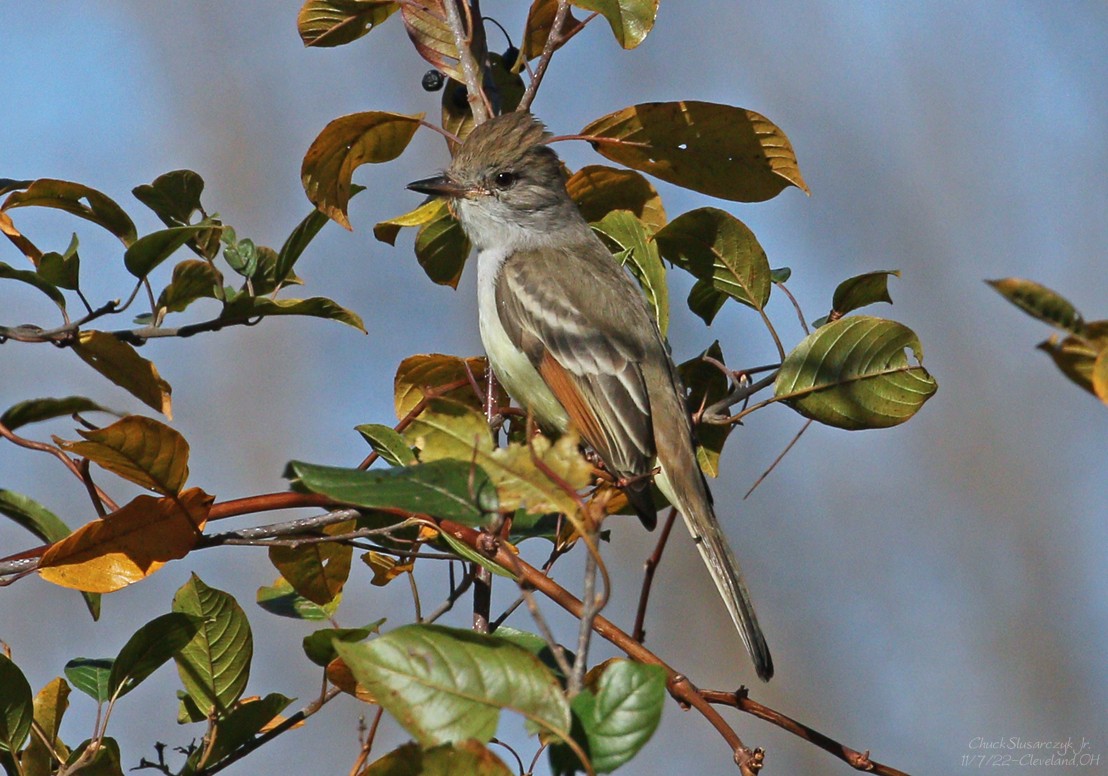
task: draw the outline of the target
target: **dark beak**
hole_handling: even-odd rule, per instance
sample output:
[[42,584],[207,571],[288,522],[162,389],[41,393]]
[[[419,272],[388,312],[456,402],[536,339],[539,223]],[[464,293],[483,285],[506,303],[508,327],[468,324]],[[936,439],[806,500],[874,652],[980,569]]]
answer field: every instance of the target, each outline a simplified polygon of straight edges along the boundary
[[441,175],[416,181],[408,184],[407,189],[428,195],[452,198],[458,198],[463,196],[468,192],[466,188],[445,175]]

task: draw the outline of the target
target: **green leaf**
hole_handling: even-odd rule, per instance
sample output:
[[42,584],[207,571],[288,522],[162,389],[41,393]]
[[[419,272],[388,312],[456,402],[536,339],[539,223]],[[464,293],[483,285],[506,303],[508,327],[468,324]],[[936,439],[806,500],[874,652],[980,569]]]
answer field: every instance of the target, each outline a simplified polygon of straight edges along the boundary
[[64,253],[50,252],[43,254],[36,270],[38,274],[46,283],[69,290],[77,290],[79,286],[79,277],[80,259],[77,252],[78,238],[74,232],[69,245]]
[[463,542],[446,532],[442,532],[439,537],[447,544],[454,553],[464,560],[478,565],[496,575],[515,580],[516,576],[506,569],[498,565]]
[[71,530],[55,515],[39,503],[27,496],[5,489],[0,489],[0,514],[5,515],[46,543],[52,543],[68,536]]
[[[328,218],[318,210],[314,210],[303,219],[292,231],[280,249],[274,269],[274,281],[278,284],[283,284],[290,274],[295,264],[310,243],[327,222]],[[351,186],[351,198],[364,187]]]
[[183,436],[172,428],[151,418],[129,415],[107,427],[90,431],[78,429],[78,433],[87,441],[80,442],[59,441],[60,446],[69,451],[88,458],[102,467],[136,484],[166,495],[178,494],[188,478],[189,447]]
[[775,384],[775,396],[804,416],[828,425],[851,430],[890,427],[910,419],[937,390],[937,383],[921,364],[909,362],[905,349],[911,349],[917,360],[922,358],[922,346],[913,331],[897,322],[864,316],[851,316],[827,324],[806,337],[783,362]]
[[309,660],[322,667],[326,667],[337,655],[334,645],[335,640],[347,643],[355,643],[363,641],[373,633],[378,632],[386,618],[382,618],[366,626],[358,628],[327,628],[314,631],[303,639],[303,649]]
[[426,747],[473,738],[486,743],[495,735],[500,711],[505,708],[521,714],[532,724],[564,740],[569,734],[570,710],[558,679],[532,654],[504,640],[468,631],[431,625],[407,625],[364,644],[335,643],[336,650],[357,679],[414,738]]
[[409,467],[365,471],[361,470],[317,465],[295,461],[288,465],[285,476],[293,480],[293,488],[323,494],[341,503],[359,507],[396,509],[448,519],[470,525],[483,525],[487,520],[487,514],[497,511],[498,503],[495,488],[485,472],[478,466],[460,460],[441,460]]
[[710,282],[715,290],[757,310],[762,310],[769,299],[771,289],[770,270],[766,254],[749,228],[731,214],[715,208],[702,208],[682,214],[654,236],[663,257],[689,272],[700,281]]
[[9,279],[24,283],[37,289],[48,297],[63,311],[66,306],[65,299],[61,292],[53,285],[45,280],[35,271],[18,269],[0,261],[0,279]]
[[653,27],[660,0],[572,0],[573,5],[586,10],[600,13],[608,22],[616,39],[623,49],[631,49],[641,44]]
[[258,589],[256,601],[261,608],[273,614],[294,619],[311,620],[324,620],[330,618],[337,609],[341,599],[341,593],[323,606],[312,602],[295,592],[290,583],[283,578],[279,578],[273,586],[263,586]]
[[207,261],[196,259],[187,259],[174,266],[171,282],[165,287],[159,296],[157,306],[169,312],[181,312],[196,300],[203,298],[218,298],[218,293],[223,284],[222,274]]
[[204,232],[213,228],[214,221],[206,220],[196,225],[172,227],[145,235],[133,243],[124,253],[124,262],[128,271],[137,278],[144,278],[155,268],[189,241]]
[[297,29],[305,47],[333,47],[343,45],[358,39],[382,23],[399,8],[400,3],[388,0],[309,0],[302,7],[297,17]]
[[114,662],[112,658],[76,658],[67,662],[64,668],[64,672],[66,677],[74,687],[88,695],[98,702],[105,702],[111,697],[110,678]]
[[153,619],[135,632],[120,651],[112,665],[108,682],[110,696],[121,697],[129,692],[189,644],[199,631],[203,623],[202,618],[178,612],[172,612]]
[[[250,280],[248,290],[252,290],[254,296],[259,296],[273,294],[280,287],[288,285],[301,285],[302,281],[290,268],[279,283],[277,277],[278,265],[280,258],[278,252],[266,246],[257,246],[256,266]],[[323,221],[328,220],[319,214]]]
[[665,336],[668,329],[669,313],[668,287],[666,282],[665,271],[656,243],[644,223],[632,213],[626,210],[615,210],[605,215],[600,221],[593,224],[594,228],[608,237],[622,249],[615,257],[623,264],[629,267],[641,286],[654,312],[660,333]]
[[252,633],[244,611],[229,593],[206,586],[195,573],[174,595],[172,611],[194,616],[201,624],[195,635],[175,656],[179,676],[188,695],[205,717],[215,713],[222,715],[242,696],[247,684],[253,652]]
[[23,401],[13,405],[0,416],[0,423],[13,431],[25,425],[84,412],[103,412],[115,415],[120,414],[102,406],[85,397],[77,396],[60,398],[42,398]]
[[78,334],[78,341],[71,348],[80,358],[117,385],[123,388],[147,405],[171,418],[171,387],[159,374],[153,363],[139,356],[132,346],[120,340],[110,333],[86,329]]
[[[642,664],[624,659],[613,659],[591,671],[587,680],[588,689],[573,698],[572,708],[584,738],[582,747],[589,755],[596,773],[610,773],[631,760],[654,733],[660,721],[666,697],[666,674],[660,666]],[[576,763],[576,759],[563,746],[550,753],[556,762]]]
[[420,227],[416,235],[415,250],[418,262],[430,279],[437,284],[456,288],[461,276],[467,258],[471,250],[471,245],[460,224],[444,206],[437,216]]
[[[118,742],[109,736],[97,741],[97,747],[92,755],[82,761],[82,765],[77,769],[67,769],[66,772],[75,776],[124,776]],[[67,766],[73,766],[78,759],[82,759],[86,751],[92,744],[92,740],[86,740],[71,752],[67,762]]]
[[1017,278],[1005,278],[986,282],[1012,303],[1028,314],[1057,328],[1081,336],[1085,330],[1085,322],[1079,311],[1065,298],[1056,292],[1034,281]]
[[354,427],[370,445],[375,452],[384,460],[392,466],[408,466],[416,462],[416,457],[403,437],[392,428],[381,424],[364,424]]
[[22,671],[4,654],[0,653],[0,751],[5,751],[15,754],[19,752],[30,731],[33,718],[33,697],[31,688]]
[[665,226],[667,219],[662,201],[658,193],[645,177],[633,171],[599,165],[592,165],[581,168],[566,181],[567,191],[576,203],[586,221],[593,223],[599,221],[612,211],[627,210],[644,223],[652,234]]
[[209,765],[217,763],[248,742],[289,705],[294,700],[279,693],[269,693],[263,698],[242,702],[235,706],[225,717],[216,720],[214,735],[214,742],[208,758]]
[[347,215],[347,208],[351,193],[351,178],[354,170],[363,164],[388,162],[400,155],[407,146],[419,126],[424,114],[412,115],[373,111],[344,116],[331,121],[315,139],[304,158],[301,170],[302,183],[309,200],[322,212],[346,228],[351,228]]
[[189,225],[194,214],[203,210],[200,199],[205,185],[201,176],[190,170],[175,170],[158,176],[151,184],[143,184],[133,189],[132,194],[155,213],[164,224],[171,227]]
[[594,149],[608,159],[683,187],[727,200],[752,202],[769,200],[790,185],[809,191],[799,169],[794,151],[783,131],[758,113],[731,106],[695,101],[645,103],[629,107],[597,119],[584,128],[580,134],[607,138],[609,142],[593,142]]
[[[537,634],[502,625],[491,634],[498,638],[504,639],[526,650],[537,657],[564,683],[567,679],[562,672],[546,639]],[[572,651],[566,649],[564,651],[566,660],[572,665],[576,658]]]
[[[781,267],[777,268],[771,269],[771,282],[775,284],[779,284],[787,282],[790,279],[792,271],[790,267]],[[899,275],[899,270],[895,273]]]
[[243,239],[230,244],[224,249],[223,256],[232,270],[241,276],[249,278],[254,274],[258,266],[258,248],[251,239]]
[[879,302],[893,303],[888,291],[888,280],[890,276],[900,277],[900,270],[874,271],[850,278],[839,284],[834,293],[832,305],[833,314],[839,317],[862,307]]
[[277,299],[250,296],[243,294],[226,305],[219,318],[227,323],[247,321],[254,318],[281,316],[306,316],[338,321],[364,332],[366,331],[362,320],[358,315],[329,299],[321,297],[313,297],[305,299]]
[[494,754],[478,741],[468,740],[424,749],[415,743],[408,743],[392,751],[367,766],[358,776],[467,776],[512,776],[513,772]]
[[78,183],[53,179],[38,179],[30,184],[25,191],[17,191],[9,195],[0,209],[6,210],[14,207],[33,206],[57,208],[99,225],[117,237],[127,246],[134,242],[136,235],[134,224],[121,207],[110,198],[96,190]]
[[690,291],[687,298],[687,305],[691,311],[703,320],[706,325],[710,325],[727,300],[728,296],[716,290],[711,280],[697,279]]

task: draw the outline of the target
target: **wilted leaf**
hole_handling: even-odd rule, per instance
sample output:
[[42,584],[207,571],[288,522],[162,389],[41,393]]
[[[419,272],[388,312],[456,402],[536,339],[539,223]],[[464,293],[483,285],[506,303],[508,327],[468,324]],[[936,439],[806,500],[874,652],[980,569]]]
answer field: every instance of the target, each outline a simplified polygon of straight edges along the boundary
[[183,260],[174,267],[171,282],[163,290],[159,296],[157,306],[169,312],[182,312],[193,302],[202,298],[218,298],[217,293],[223,284],[222,274],[209,262],[198,259]]
[[402,436],[390,427],[379,424],[365,424],[354,427],[381,458],[391,465],[396,466],[407,466],[416,462],[416,457]]
[[596,151],[609,159],[683,187],[728,200],[751,202],[769,200],[791,184],[807,192],[808,188],[801,176],[791,144],[781,130],[760,114],[736,107],[696,101],[636,104],[598,119],[582,129],[581,134],[607,138],[618,142],[593,142]]
[[341,503],[359,507],[393,509],[419,514],[426,514],[471,525],[485,524],[489,513],[497,512],[496,490],[482,469],[470,463],[454,460],[443,460],[409,467],[375,470],[364,470],[322,466],[293,461],[286,472],[296,488],[325,495]]
[[669,315],[668,286],[658,247],[643,222],[628,210],[615,210],[607,214],[599,221],[593,224],[594,228],[605,235],[622,250],[615,257],[625,266],[629,267],[641,286],[653,311],[660,331],[664,337],[668,329]]
[[[409,3],[403,4],[401,10],[402,17],[409,36],[419,54],[441,72],[458,81],[465,80],[458,61],[459,56],[453,32],[447,23],[444,0],[421,0],[419,4]],[[471,32],[467,30],[467,37]]]
[[154,364],[138,355],[133,347],[109,333],[87,329],[78,335],[78,341],[71,348],[79,357],[112,382],[126,390],[144,403],[168,417],[172,419],[171,387],[159,374]]
[[73,659],[67,662],[64,668],[65,675],[73,686],[100,703],[106,701],[110,698],[109,679],[114,662],[114,658],[82,658]]
[[194,572],[173,598],[173,611],[194,616],[202,622],[194,637],[175,656],[179,676],[188,695],[205,718],[214,713],[222,715],[242,696],[247,684],[253,652],[252,633],[244,611],[229,593],[206,586]]
[[299,595],[285,579],[279,577],[273,586],[263,586],[258,589],[256,600],[259,606],[272,614],[295,619],[312,620],[325,620],[333,615],[341,601],[341,594],[322,607]]
[[922,356],[922,347],[914,332],[897,322],[864,316],[851,316],[827,324],[806,337],[783,362],[775,384],[775,395],[804,416],[825,424],[851,430],[895,426],[911,418],[936,391],[937,383],[922,365],[910,363],[905,351],[909,348],[919,360]]
[[579,170],[568,179],[566,184],[567,190],[588,222],[599,221],[612,211],[629,210],[654,233],[666,225],[667,218],[661,198],[652,185],[641,175],[633,171],[598,165],[590,165]]
[[1012,303],[1028,314],[1057,328],[1079,335],[1084,334],[1085,324],[1083,318],[1076,308],[1065,298],[1056,292],[1034,281],[1017,278],[1005,278],[986,282]]
[[68,706],[69,686],[62,678],[56,677],[40,690],[34,699],[34,721],[44,736],[35,735],[31,736],[29,743],[21,758],[24,776],[49,776],[57,771],[57,762],[53,756],[55,752],[64,760],[68,753],[68,749],[59,737],[61,720]]
[[256,318],[279,316],[306,316],[338,321],[365,333],[364,323],[359,316],[330,299],[322,297],[313,297],[305,299],[274,299],[266,297],[249,296],[244,294],[227,304],[219,317],[226,322],[240,322]]
[[[558,5],[558,0],[534,0],[529,10],[525,31],[521,47],[521,54],[528,60],[536,59],[542,54],[553,25]],[[580,20],[576,19],[570,10],[560,31],[559,38],[566,39],[576,32],[581,26]],[[554,50],[560,48],[565,43],[557,42]]]
[[4,654],[0,652],[0,751],[5,751],[15,754],[19,752],[30,731],[34,713],[32,690],[22,671]]
[[833,295],[832,310],[835,316],[840,317],[861,307],[880,302],[893,303],[888,291],[888,280],[890,276],[900,277],[900,270],[875,271],[849,278],[838,285]]
[[134,242],[136,235],[134,224],[120,206],[110,198],[96,190],[78,183],[53,179],[37,179],[23,191],[16,191],[9,195],[0,209],[6,210],[17,207],[32,206],[57,208],[99,225],[117,237],[127,246]]
[[[328,604],[340,594],[349,575],[353,550],[350,545],[336,542],[313,542],[295,546],[271,545],[268,550],[269,560],[298,594],[321,606]],[[324,527],[323,532],[328,535],[348,534],[354,527],[354,521],[345,521]]]
[[335,644],[337,651],[357,679],[404,728],[425,747],[473,738],[486,743],[495,734],[500,711],[505,708],[521,714],[532,724],[560,738],[569,738],[569,709],[558,679],[532,654],[504,640],[468,631],[429,625],[407,625],[364,644]]
[[130,415],[105,428],[89,431],[78,429],[78,433],[87,441],[80,442],[59,441],[60,446],[71,452],[89,459],[106,469],[136,484],[166,495],[179,492],[187,479],[189,447],[184,438],[172,428],[151,418]]
[[186,490],[176,497],[139,496],[117,511],[83,526],[47,550],[39,562],[39,573],[44,579],[62,586],[90,592],[111,592],[143,579],[161,568],[166,562],[183,557],[194,547],[204,527],[213,498],[198,488]]
[[137,630],[122,648],[113,663],[108,681],[110,694],[120,698],[132,690],[188,644],[198,632],[203,620],[199,617],[173,611],[155,618]]
[[346,228],[351,228],[347,215],[347,208],[351,193],[351,178],[355,169],[364,163],[382,163],[397,158],[407,146],[423,118],[423,114],[412,115],[373,111],[343,116],[331,121],[315,139],[304,158],[301,170],[302,183],[309,200],[322,212]]
[[660,0],[572,0],[574,5],[583,9],[600,13],[608,22],[616,39],[623,49],[632,49],[639,45],[653,28]]
[[[765,253],[751,230],[731,214],[715,208],[702,208],[680,215],[654,236],[663,257],[689,272],[700,281],[711,284],[713,289],[757,310],[763,309],[769,298],[771,287],[769,263]],[[701,294],[708,290],[702,286]]]
[[18,269],[0,261],[0,279],[10,279],[30,285],[44,294],[62,310],[65,310],[66,305],[65,298],[55,285],[48,282],[35,271]]
[[514,773],[501,760],[479,741],[466,740],[429,748],[423,748],[414,743],[405,744],[368,765],[358,776],[467,776],[510,776]]
[[336,658],[337,654],[333,645],[335,640],[347,643],[356,643],[364,640],[374,633],[378,631],[386,619],[382,618],[366,626],[358,628],[328,628],[317,630],[303,638],[303,648],[306,655],[312,662],[319,666],[326,667]]
[[[438,393],[438,397],[451,399],[479,409],[484,409],[484,391],[486,386],[487,360],[482,357],[463,358],[455,356],[439,354],[419,354],[404,359],[399,366],[394,381],[394,392],[395,406],[398,419],[404,419],[427,395],[428,390],[436,392],[447,386],[455,386],[445,393]],[[508,404],[502,387],[496,398],[497,404]],[[477,395],[469,381],[471,374],[482,394]]]
[[363,36],[384,21],[399,8],[400,3],[387,0],[309,0],[302,7],[297,18],[298,31],[305,46],[332,47],[349,43]]

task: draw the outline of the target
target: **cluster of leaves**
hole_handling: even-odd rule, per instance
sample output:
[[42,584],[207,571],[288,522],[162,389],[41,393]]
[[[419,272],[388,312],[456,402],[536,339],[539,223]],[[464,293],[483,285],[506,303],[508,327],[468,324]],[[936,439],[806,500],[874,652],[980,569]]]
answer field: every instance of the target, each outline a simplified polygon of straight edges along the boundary
[[1064,338],[1053,334],[1036,347],[1049,355],[1059,370],[1071,381],[1095,396],[1103,403],[1108,404],[1108,320],[1087,321],[1072,303],[1060,294],[1034,281],[1018,278],[1005,278],[986,282],[1010,302],[1034,318],[1045,322],[1064,333]]

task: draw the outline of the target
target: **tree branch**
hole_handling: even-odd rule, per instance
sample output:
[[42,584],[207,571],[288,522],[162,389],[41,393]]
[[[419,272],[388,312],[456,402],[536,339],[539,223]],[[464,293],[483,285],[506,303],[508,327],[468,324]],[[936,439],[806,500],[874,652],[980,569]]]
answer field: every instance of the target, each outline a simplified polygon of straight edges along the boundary
[[[465,22],[459,10],[459,4],[467,0],[445,0],[444,5],[447,24],[451,30],[458,53],[459,61],[465,79],[470,107],[476,124],[484,123],[490,116],[487,99],[482,88],[483,69],[477,61],[472,50],[473,42],[473,33],[467,33]],[[481,24],[479,10],[467,6],[467,12],[474,30]]]

